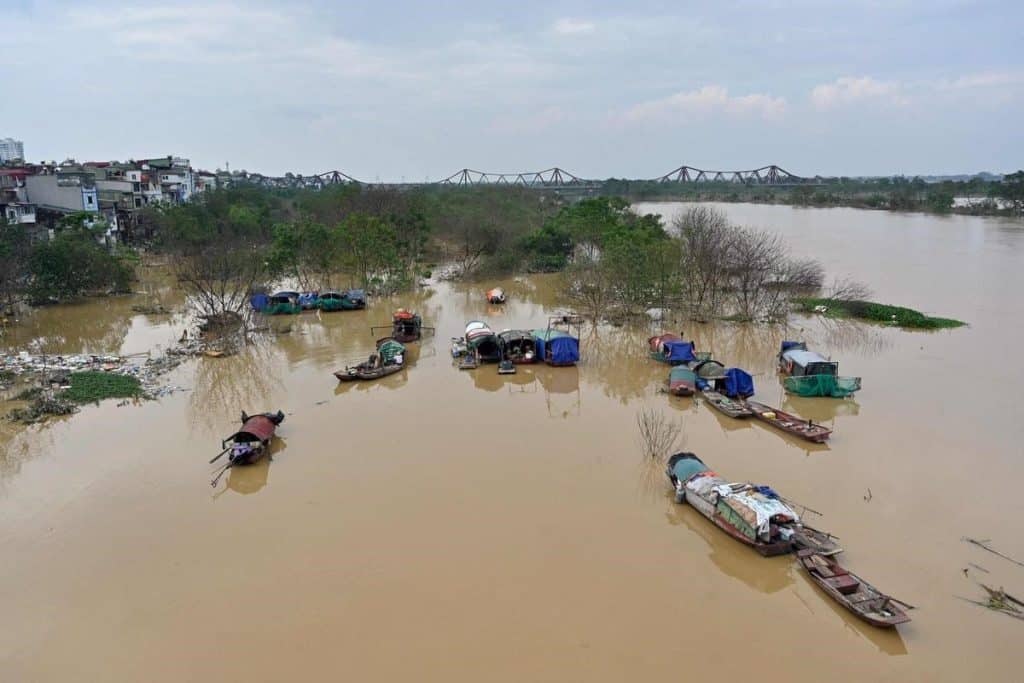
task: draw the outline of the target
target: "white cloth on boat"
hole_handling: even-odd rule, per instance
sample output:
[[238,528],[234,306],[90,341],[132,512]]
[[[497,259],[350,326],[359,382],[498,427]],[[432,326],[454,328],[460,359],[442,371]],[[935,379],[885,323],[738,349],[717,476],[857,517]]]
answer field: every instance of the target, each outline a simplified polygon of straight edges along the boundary
[[[799,522],[799,516],[790,508],[779,500],[759,493],[748,487],[737,492],[733,490],[735,485],[717,483],[712,489],[722,498],[726,499],[730,507],[736,509],[735,505],[740,505],[753,513],[753,520],[747,520],[753,522],[759,536],[767,536],[770,531],[770,524],[773,517],[780,516],[785,517],[788,521]],[[746,518],[741,511],[737,510],[737,513]]]
[[701,474],[703,475],[693,477],[686,482],[686,489],[694,493],[703,497],[707,497],[711,491],[726,481],[722,478],[712,474]]

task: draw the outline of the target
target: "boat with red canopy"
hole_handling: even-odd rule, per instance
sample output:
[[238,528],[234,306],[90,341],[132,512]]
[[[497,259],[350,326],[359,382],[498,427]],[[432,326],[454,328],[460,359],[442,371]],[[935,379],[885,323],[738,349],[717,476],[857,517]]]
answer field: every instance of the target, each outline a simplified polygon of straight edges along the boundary
[[286,417],[280,410],[275,413],[265,413],[249,416],[243,411],[241,417],[241,427],[238,431],[222,440],[222,451],[210,461],[211,465],[224,455],[228,455],[228,462],[218,473],[211,483],[214,487],[226,470],[238,465],[247,465],[255,463],[266,454],[271,440],[275,435],[276,429]]

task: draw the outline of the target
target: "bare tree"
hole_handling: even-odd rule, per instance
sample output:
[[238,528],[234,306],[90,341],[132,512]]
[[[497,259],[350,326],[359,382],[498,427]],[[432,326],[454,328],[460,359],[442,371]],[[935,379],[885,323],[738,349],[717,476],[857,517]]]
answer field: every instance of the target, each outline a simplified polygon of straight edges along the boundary
[[648,460],[657,460],[666,458],[675,448],[683,431],[682,421],[678,419],[669,419],[663,412],[648,408],[644,408],[637,413],[637,423],[642,451]]
[[724,213],[705,206],[695,206],[673,220],[673,228],[682,244],[679,268],[682,284],[682,293],[689,306],[691,317],[701,320],[705,320],[720,314],[725,287],[727,283],[727,260],[734,232]]

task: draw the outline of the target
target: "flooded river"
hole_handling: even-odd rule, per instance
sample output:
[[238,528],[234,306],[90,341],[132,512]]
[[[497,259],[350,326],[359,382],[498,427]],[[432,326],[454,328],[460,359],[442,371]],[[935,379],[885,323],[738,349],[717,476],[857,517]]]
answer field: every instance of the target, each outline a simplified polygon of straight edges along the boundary
[[[755,374],[758,399],[834,427],[829,445],[811,446],[754,423],[729,420],[697,401],[657,393],[667,369],[645,358],[645,328],[588,331],[579,368],[532,367],[502,378],[491,365],[462,373],[452,366],[447,343],[472,318],[484,318],[494,327],[541,327],[558,305],[558,279],[547,276],[470,285],[439,284],[414,295],[372,302],[367,311],[274,318],[272,340],[225,359],[200,358],[177,368],[167,381],[187,389],[155,401],[120,407],[112,400],[41,427],[0,426],[0,681],[366,680],[463,681],[625,681],[754,675],[763,680],[1021,680],[1024,624],[959,599],[981,597],[976,580],[1024,595],[1024,569],[961,541],[964,535],[987,540],[1007,555],[1024,559],[1024,423],[1016,390],[1024,377],[1017,359],[1024,344],[1024,223],[1001,220],[730,204],[723,208],[735,222],[780,231],[796,255],[820,258],[831,274],[869,282],[877,300],[967,320],[971,327],[929,334],[796,318],[790,330],[723,324],[686,326],[700,347]],[[686,506],[675,505],[660,467],[643,461],[637,441],[636,414],[644,406],[660,408],[684,424],[685,446],[726,477],[762,481],[825,515],[808,520],[840,536],[846,564],[886,591],[917,606],[912,624],[884,633],[852,619],[797,571],[791,557],[765,559],[726,536]],[[184,318],[133,314],[130,298],[38,310],[5,340],[17,346],[39,337],[41,352],[135,352],[173,343],[185,326]],[[410,353],[409,368],[374,384],[338,385],[330,372],[372,351],[371,325],[387,324],[393,307],[416,308],[438,332]],[[772,367],[780,340],[797,336],[839,360],[842,373],[863,376],[864,388],[854,400],[787,398]],[[285,410],[272,461],[233,471],[213,490],[207,462],[242,411]],[[510,296],[504,308],[484,304],[483,290],[500,283]],[[671,215],[679,205],[641,205]],[[163,303],[181,304],[169,290]]]

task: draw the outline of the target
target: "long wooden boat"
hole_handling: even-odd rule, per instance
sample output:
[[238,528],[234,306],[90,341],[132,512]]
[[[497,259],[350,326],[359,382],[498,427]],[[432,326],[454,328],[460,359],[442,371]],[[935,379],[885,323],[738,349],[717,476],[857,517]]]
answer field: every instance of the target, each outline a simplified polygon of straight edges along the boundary
[[334,375],[338,380],[343,382],[354,381],[365,381],[378,379],[398,372],[403,369],[404,365],[389,365],[371,366],[369,360],[355,366],[347,367],[343,370],[335,371]]
[[211,483],[214,487],[225,471],[235,466],[252,464],[260,460],[266,453],[277,428],[286,416],[280,410],[275,413],[263,413],[250,416],[243,411],[241,417],[241,426],[238,431],[222,440],[220,453],[209,461],[211,465],[224,455],[228,455],[228,462],[218,473]]
[[753,416],[753,410],[743,401],[739,401],[731,399],[716,391],[711,389],[706,389],[701,392],[707,403],[715,409],[729,417],[736,418],[745,418]]
[[800,544],[814,544],[826,552],[835,553],[842,549],[824,534],[816,535],[807,534],[797,514],[770,487],[753,485],[746,483],[730,483],[711,470],[694,453],[677,453],[670,457],[666,473],[676,492],[676,502],[687,503],[731,537],[751,547],[764,557],[790,553]]
[[771,425],[781,430],[812,442],[819,443],[825,442],[831,436],[831,430],[823,426],[801,418],[797,416],[755,401],[747,400],[746,404],[753,412],[754,417]]
[[361,380],[365,381],[377,379],[396,373],[404,367],[404,360],[405,347],[397,341],[391,338],[383,338],[376,341],[377,354],[371,355],[369,359],[355,366],[347,367],[334,373],[335,377],[340,381],[344,382]]
[[883,628],[892,628],[899,624],[911,621],[910,617],[900,606],[895,599],[883,593],[869,583],[839,565],[834,558],[825,556],[813,550],[800,550],[797,555],[800,565],[805,569],[812,580],[827,594],[845,608],[861,619],[875,626]]

